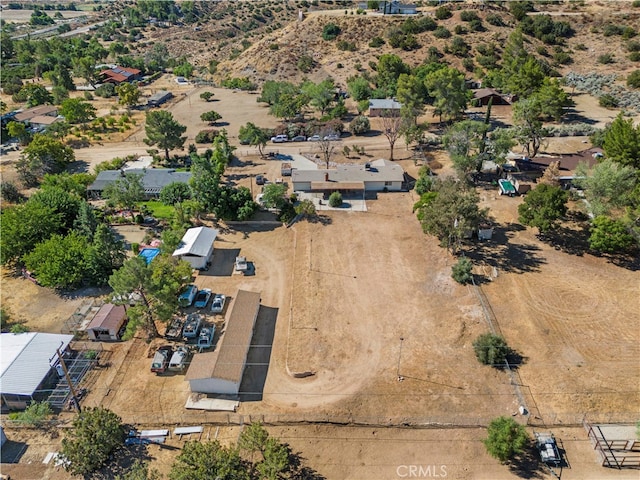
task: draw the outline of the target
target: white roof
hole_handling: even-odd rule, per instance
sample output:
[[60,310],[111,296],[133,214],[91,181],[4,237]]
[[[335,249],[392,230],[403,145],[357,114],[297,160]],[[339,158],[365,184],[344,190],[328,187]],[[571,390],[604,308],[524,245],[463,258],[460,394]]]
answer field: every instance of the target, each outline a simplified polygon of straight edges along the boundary
[[18,334],[4,333],[0,335],[0,390],[4,394],[32,395],[42,381],[48,374],[53,364],[57,363],[56,348],[66,349],[74,335],[66,335],[31,332]]
[[369,108],[380,109],[397,110],[401,108],[402,104],[393,99],[369,99]]
[[206,256],[208,253],[219,231],[206,227],[199,227],[197,228],[192,228],[187,230],[176,250],[174,251],[173,256],[191,255],[196,256]]

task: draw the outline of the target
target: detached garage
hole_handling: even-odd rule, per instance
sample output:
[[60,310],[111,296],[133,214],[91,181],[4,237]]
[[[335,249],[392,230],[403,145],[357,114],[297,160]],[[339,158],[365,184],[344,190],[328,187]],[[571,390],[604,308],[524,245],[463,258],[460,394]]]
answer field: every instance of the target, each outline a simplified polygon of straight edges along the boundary
[[237,396],[239,391],[256,320],[260,306],[260,293],[247,291],[239,290],[228,318],[225,331],[215,351],[201,354],[196,354],[193,358],[185,379],[190,382],[190,388],[192,392]]
[[177,249],[174,251],[173,256],[178,257],[190,263],[194,269],[205,270],[210,262],[214,249],[213,245],[219,231],[206,227],[190,228],[185,233]]
[[90,340],[99,341],[116,341],[120,340],[125,330],[127,319],[125,306],[108,303],[102,306],[86,329],[87,335]]

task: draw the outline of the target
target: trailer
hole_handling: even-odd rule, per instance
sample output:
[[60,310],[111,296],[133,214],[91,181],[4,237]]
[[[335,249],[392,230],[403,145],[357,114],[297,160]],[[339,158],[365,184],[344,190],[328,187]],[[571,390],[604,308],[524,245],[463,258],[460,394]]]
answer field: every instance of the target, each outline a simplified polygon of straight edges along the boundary
[[506,195],[513,196],[517,193],[515,187],[511,181],[504,179],[499,179],[498,182],[499,189],[500,191],[500,195]]
[[189,339],[197,339],[200,333],[201,326],[202,322],[202,315],[196,313],[192,313],[188,315],[185,325],[183,329],[183,337],[186,341]]
[[556,440],[553,434],[548,432],[540,433],[534,432],[536,447],[542,462],[549,470],[552,474],[558,478],[561,476],[555,472],[554,468],[560,468],[562,465],[562,457],[559,451]]

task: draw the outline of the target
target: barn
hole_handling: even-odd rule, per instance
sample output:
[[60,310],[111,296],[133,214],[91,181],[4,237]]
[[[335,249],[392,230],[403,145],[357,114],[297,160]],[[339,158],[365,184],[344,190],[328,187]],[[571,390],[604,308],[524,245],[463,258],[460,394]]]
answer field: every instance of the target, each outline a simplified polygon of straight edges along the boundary
[[219,231],[206,227],[192,228],[187,230],[176,250],[174,251],[173,256],[189,262],[193,268],[202,270],[206,269],[211,260],[213,254],[214,246],[213,245]]
[[254,329],[260,306],[260,293],[242,290],[238,291],[227,319],[226,329],[216,348],[213,352],[201,353],[194,356],[185,378],[190,384],[191,392],[223,395],[238,396]]
[[86,330],[88,338],[94,341],[116,341],[120,340],[126,326],[127,320],[126,310],[124,306],[107,303],[102,306],[88,326]]
[[57,349],[65,353],[74,335],[66,335],[32,332],[18,334],[4,333],[0,334],[0,393],[2,401],[2,408],[17,409],[24,409],[33,401],[43,400],[57,380],[58,375],[55,368],[57,361]]

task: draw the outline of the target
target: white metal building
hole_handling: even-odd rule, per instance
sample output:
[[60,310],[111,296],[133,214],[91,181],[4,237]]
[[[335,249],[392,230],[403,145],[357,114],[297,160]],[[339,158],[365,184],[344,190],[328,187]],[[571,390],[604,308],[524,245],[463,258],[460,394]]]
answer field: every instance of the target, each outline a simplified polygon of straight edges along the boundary
[[214,351],[194,355],[185,379],[190,382],[190,388],[192,392],[238,396],[253,332],[260,306],[260,293],[247,291],[239,290],[236,296],[227,320],[226,328],[223,335]]
[[194,269],[206,269],[207,265],[210,261],[213,254],[215,237],[217,237],[218,231],[214,229],[205,227],[192,228],[187,230],[177,248],[172,255],[178,257],[190,263]]
[[2,406],[14,409],[24,409],[33,399],[38,400],[37,395],[39,391],[44,389],[48,382],[56,378],[57,373],[54,367],[58,361],[56,353],[58,347],[62,353],[67,349],[74,335],[66,335],[43,333],[29,332],[18,334],[4,333],[0,334],[0,392],[2,400]]

